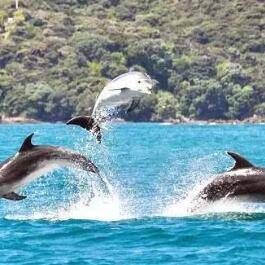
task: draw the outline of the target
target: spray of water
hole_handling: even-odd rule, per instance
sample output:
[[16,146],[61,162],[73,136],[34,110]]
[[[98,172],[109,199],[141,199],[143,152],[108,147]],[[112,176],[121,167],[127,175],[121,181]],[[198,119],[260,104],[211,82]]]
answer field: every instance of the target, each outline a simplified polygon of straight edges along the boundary
[[196,198],[200,191],[214,179],[214,174],[220,170],[219,164],[225,164],[226,158],[219,155],[221,153],[215,153],[210,155],[201,157],[200,159],[192,160],[190,164],[189,170],[186,176],[191,180],[187,183],[186,179],[180,178],[177,180],[182,180],[182,190],[178,190],[178,191],[172,200],[164,209],[161,216],[170,217],[182,217],[202,215],[230,213],[265,213],[265,207],[261,204],[255,203],[257,204],[243,202],[237,199],[231,199],[225,198],[216,202],[208,203],[202,200],[201,201]]
[[[64,197],[57,198],[58,191],[58,187],[52,192],[50,184],[52,182],[48,176],[34,183],[34,187],[30,191],[32,200],[25,200],[22,206],[16,205],[9,203],[6,218],[15,219],[38,219],[59,220],[78,219],[108,221],[112,221],[135,218],[141,218],[145,216],[184,217],[197,215],[208,215],[212,213],[222,214],[231,212],[236,213],[265,213],[265,208],[258,204],[250,204],[239,202],[235,200],[222,200],[215,203],[203,205],[197,209],[194,199],[201,189],[212,179],[212,175],[220,170],[220,164],[226,164],[225,156],[221,157],[219,152],[206,156],[202,155],[201,158],[193,157],[186,151],[180,153],[178,158],[173,158],[162,168],[157,181],[156,194],[151,194],[149,198],[145,198],[137,199],[134,193],[128,193],[128,190],[117,182],[117,178],[115,170],[115,161],[112,160],[107,145],[90,144],[95,140],[88,134],[76,144],[75,148],[96,162],[106,183],[110,193],[104,192],[100,183],[95,177],[88,177],[85,173],[80,171],[68,172],[67,183],[63,186],[64,192]],[[108,124],[104,129],[104,134],[108,133]],[[47,195],[50,201],[54,202],[47,205]],[[112,141],[111,137],[116,137],[111,133],[108,140]],[[61,185],[62,179],[59,179],[57,185]],[[48,188],[51,194],[46,194]],[[36,194],[31,192],[36,189]],[[145,199],[143,204],[141,199]],[[149,207],[149,211],[144,210]],[[58,175],[63,174],[59,172]]]

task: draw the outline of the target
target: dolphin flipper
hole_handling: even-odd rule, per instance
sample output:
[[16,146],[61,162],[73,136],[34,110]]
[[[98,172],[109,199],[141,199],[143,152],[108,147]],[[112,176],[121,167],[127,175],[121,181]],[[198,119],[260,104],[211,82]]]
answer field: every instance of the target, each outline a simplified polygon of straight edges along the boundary
[[19,201],[25,199],[27,196],[20,195],[14,192],[13,192],[6,194],[1,197],[8,200]]

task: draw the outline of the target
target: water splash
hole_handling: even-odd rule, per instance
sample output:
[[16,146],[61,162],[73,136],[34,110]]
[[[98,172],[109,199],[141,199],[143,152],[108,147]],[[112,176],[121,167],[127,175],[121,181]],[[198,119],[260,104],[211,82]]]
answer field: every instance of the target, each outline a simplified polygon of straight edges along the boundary
[[[212,181],[215,177],[216,171],[220,170],[218,163],[224,164],[224,158],[217,153],[206,156],[191,162],[192,165],[188,174],[191,179],[190,184],[186,179],[180,178],[177,180],[182,180],[184,183],[181,190],[176,189],[178,192],[172,199],[170,203],[166,206],[162,212],[162,216],[167,217],[183,217],[214,214],[235,213],[265,213],[265,208],[263,204],[257,203],[247,203],[240,200],[236,198],[225,198],[221,200],[214,202],[208,202],[196,200],[195,199],[201,190]],[[218,159],[212,159],[213,157]]]
[[242,214],[244,213],[248,214],[257,213],[265,213],[265,208],[262,204],[242,202],[238,200],[228,199],[224,199],[213,203],[209,203],[204,205],[197,210],[191,211],[192,207],[194,207],[194,202],[191,201],[190,198],[188,198],[182,201],[178,201],[167,207],[161,216],[168,217],[189,217],[201,215],[217,214],[232,213],[238,213]]
[[[178,157],[171,157],[161,169],[161,173],[156,179],[152,180],[155,188],[148,192],[144,189],[131,191],[126,187],[120,184],[115,171],[115,167],[117,158],[109,153],[109,148],[107,144],[97,145],[92,137],[88,134],[77,143],[74,148],[91,158],[100,169],[110,191],[109,196],[104,192],[96,178],[88,177],[84,172],[78,171],[68,173],[66,185],[62,187],[62,193],[59,199],[51,192],[51,188],[47,188],[48,185],[54,185],[54,180],[44,178],[39,182],[35,183],[34,189],[30,188],[30,192],[36,193],[20,205],[14,207],[10,202],[10,206],[5,217],[11,219],[25,220],[29,219],[66,220],[71,219],[109,221],[114,221],[127,219],[159,216],[166,217],[182,217],[204,215],[208,215],[213,213],[220,214],[232,212],[243,213],[265,213],[265,208],[259,204],[249,204],[240,202],[233,200],[222,200],[215,203],[204,205],[195,211],[190,210],[194,207],[194,198],[199,192],[211,179],[213,174],[224,169],[220,169],[220,164],[225,165],[227,160],[226,156],[220,156],[220,152],[206,155],[196,154],[191,150],[183,152],[179,152]],[[110,134],[108,139],[111,143],[116,135]],[[104,136],[109,133],[109,127],[106,125]],[[43,206],[39,198],[41,193],[43,196]],[[59,193],[56,188],[55,193]]]
[[[72,219],[87,220],[110,221],[125,219],[127,218],[122,211],[119,198],[115,196],[110,197],[94,197],[88,204],[86,199],[81,199],[76,202],[72,202],[69,206],[65,207],[60,207],[56,209],[48,209],[45,211],[34,211],[34,212],[22,215],[16,214],[6,216],[7,219],[24,220],[36,220],[41,219],[55,221],[67,220]],[[86,197],[86,195],[82,196],[80,197]]]

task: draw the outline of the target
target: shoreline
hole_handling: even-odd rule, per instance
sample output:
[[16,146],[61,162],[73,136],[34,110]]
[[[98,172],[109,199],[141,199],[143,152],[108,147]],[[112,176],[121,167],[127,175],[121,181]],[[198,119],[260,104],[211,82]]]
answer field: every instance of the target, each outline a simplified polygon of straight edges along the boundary
[[[242,124],[265,124],[265,117],[253,116],[254,117],[247,118],[243,120],[217,120],[213,119],[207,120],[199,120],[191,119],[183,117],[176,119],[171,119],[159,121],[148,121],[145,123],[162,123],[171,125],[182,124],[204,125],[219,125],[223,124],[225,125],[229,124],[233,125]],[[29,118],[19,117],[3,117],[1,118],[0,119],[0,125],[3,124],[29,124],[50,123],[64,123],[64,121],[51,122],[47,121],[43,121]],[[121,119],[115,119],[117,120],[113,120],[113,123],[128,123],[132,122],[137,123],[141,123],[143,122],[132,121],[128,121]]]
[[33,124],[38,123],[44,123],[44,122],[37,120],[29,118],[19,117],[1,117],[0,115],[0,124],[20,124],[29,123]]
[[204,125],[218,125],[225,124],[223,125],[229,124],[233,125],[242,124],[265,124],[265,117],[262,117],[255,115],[254,116],[246,118],[242,120],[234,119],[236,120],[231,119],[227,120],[221,120],[216,119],[202,120],[191,119],[183,117],[177,118],[179,119],[174,119],[165,121],[161,121],[162,123],[179,124],[185,124]]

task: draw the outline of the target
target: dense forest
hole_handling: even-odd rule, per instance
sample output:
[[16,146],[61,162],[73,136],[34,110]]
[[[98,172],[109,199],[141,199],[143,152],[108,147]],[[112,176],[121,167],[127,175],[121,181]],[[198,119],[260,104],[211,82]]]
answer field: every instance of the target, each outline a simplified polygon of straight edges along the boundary
[[265,116],[265,0],[81,0],[20,0],[18,10],[15,6],[15,0],[0,0],[0,115],[29,117],[45,121],[64,121],[75,115],[89,113],[93,107],[95,99],[108,80],[132,68],[145,71],[159,82],[155,94],[144,99],[139,109],[126,118],[131,120],[144,121],[161,121],[183,117],[205,120],[210,119],[243,119],[254,115]]

